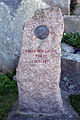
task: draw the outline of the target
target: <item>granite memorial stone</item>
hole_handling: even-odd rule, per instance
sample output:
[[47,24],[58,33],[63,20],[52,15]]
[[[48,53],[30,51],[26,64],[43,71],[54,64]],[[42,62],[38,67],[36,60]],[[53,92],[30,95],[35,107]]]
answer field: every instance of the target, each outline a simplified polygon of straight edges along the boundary
[[23,36],[21,53],[20,58],[17,69],[17,75],[16,73],[18,87],[19,93],[19,110],[23,112],[30,113],[44,113],[53,114],[58,112],[62,112],[64,110],[63,108],[63,104],[61,96],[61,92],[59,86],[60,81],[61,65],[61,50],[60,45],[62,36],[63,36],[64,27],[63,18],[60,9],[56,7],[52,7],[54,8],[49,8],[38,10],[37,10],[32,18],[28,21],[26,23],[23,30]]

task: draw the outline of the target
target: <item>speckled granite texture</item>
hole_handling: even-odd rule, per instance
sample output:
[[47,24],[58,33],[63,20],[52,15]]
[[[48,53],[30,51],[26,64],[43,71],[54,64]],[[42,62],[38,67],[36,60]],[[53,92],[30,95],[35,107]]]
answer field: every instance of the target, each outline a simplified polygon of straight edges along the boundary
[[65,113],[61,114],[63,113],[59,114],[60,113],[51,115],[49,114],[42,114],[36,113],[38,114],[34,113],[35,114],[30,113],[26,113],[18,111],[18,103],[19,103],[17,99],[17,101],[12,107],[12,108],[8,116],[8,119],[6,120],[80,120],[78,115],[71,106],[69,102],[69,97],[68,99],[69,93],[67,92],[62,91],[61,94],[62,92],[62,97],[65,111],[63,112]]
[[[51,8],[43,9],[36,11],[34,16],[25,24],[23,32],[23,40],[22,42],[23,46],[22,46],[20,58],[19,63],[17,69],[17,76],[16,74],[19,92],[19,110],[25,112],[29,113],[30,112],[35,113],[33,112],[40,113],[47,113],[51,114],[64,111],[63,110],[63,103],[61,98],[61,94],[59,86],[61,69],[60,63],[61,65],[61,50],[60,46],[61,40],[63,34],[64,28],[63,18],[61,12],[59,8],[54,7],[53,9]],[[49,35],[46,39],[42,40],[39,39],[35,36],[34,32],[37,26],[39,26],[40,25],[46,25],[49,29]]]

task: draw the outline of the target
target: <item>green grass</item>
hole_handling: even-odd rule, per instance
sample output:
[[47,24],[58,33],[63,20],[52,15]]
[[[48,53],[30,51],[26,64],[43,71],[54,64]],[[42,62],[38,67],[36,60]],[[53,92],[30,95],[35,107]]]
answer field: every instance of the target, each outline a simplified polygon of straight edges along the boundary
[[78,95],[70,95],[69,98],[71,104],[75,110],[75,112],[76,110],[79,115],[80,117],[80,94]]
[[16,100],[18,96],[18,93],[17,86],[16,82],[12,80],[12,78],[15,73],[9,74],[10,73],[5,73],[5,74],[0,76],[0,120],[6,120],[7,118],[8,113],[10,110],[11,106]]
[[63,42],[72,46],[78,49],[80,49],[80,34],[78,33],[74,34],[76,33],[64,33],[62,40],[62,42]]

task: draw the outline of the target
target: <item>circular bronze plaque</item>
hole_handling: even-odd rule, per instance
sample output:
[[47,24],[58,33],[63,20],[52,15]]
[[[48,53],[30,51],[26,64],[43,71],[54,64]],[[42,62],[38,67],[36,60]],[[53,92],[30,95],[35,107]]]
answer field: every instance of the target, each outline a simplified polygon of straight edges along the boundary
[[44,39],[48,37],[49,33],[49,31],[48,27],[44,25],[42,25],[38,26],[35,30],[35,36],[40,39]]

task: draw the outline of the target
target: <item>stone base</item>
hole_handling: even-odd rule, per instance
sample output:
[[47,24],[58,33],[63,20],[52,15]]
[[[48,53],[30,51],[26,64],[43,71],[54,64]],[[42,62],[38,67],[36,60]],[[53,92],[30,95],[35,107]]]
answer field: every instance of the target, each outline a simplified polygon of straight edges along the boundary
[[50,114],[36,113],[26,113],[18,111],[18,101],[14,104],[11,111],[8,116],[8,119],[6,120],[79,120],[79,118],[77,114],[71,106],[69,102],[68,96],[69,94],[65,92],[62,92],[62,96],[64,104],[64,109],[65,109],[64,113],[60,114],[61,113],[55,114]]

